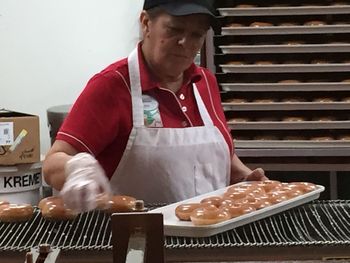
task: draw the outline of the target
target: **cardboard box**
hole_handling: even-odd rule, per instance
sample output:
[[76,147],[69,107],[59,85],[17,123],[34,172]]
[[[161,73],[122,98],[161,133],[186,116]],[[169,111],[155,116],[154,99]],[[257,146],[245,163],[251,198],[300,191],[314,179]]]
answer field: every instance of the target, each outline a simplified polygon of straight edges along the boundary
[[39,117],[34,115],[6,110],[0,108],[0,165],[10,165],[40,162],[40,140]]

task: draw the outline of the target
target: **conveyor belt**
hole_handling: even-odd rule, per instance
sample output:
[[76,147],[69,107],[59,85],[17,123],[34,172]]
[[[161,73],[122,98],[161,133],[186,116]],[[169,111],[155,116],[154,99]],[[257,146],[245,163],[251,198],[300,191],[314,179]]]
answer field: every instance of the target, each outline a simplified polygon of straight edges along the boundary
[[[342,200],[333,200],[331,201],[316,201],[256,222],[210,237],[203,238],[165,237],[165,249],[198,248],[261,247],[318,246],[337,246],[350,245],[350,201]],[[111,238],[110,217],[102,212],[95,211],[79,215],[73,222],[50,222],[41,217],[40,213],[37,209],[32,220],[25,223],[0,223],[0,251],[26,251],[41,244],[46,243],[62,250],[112,250]]]

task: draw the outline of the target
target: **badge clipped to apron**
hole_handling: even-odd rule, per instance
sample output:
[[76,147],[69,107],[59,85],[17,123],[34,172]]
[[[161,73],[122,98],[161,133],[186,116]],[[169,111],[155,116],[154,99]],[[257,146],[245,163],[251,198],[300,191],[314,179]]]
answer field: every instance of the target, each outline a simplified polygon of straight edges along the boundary
[[144,110],[144,125],[147,127],[163,127],[163,125],[160,114],[159,109],[159,105],[156,99],[148,95],[142,95],[142,99]]

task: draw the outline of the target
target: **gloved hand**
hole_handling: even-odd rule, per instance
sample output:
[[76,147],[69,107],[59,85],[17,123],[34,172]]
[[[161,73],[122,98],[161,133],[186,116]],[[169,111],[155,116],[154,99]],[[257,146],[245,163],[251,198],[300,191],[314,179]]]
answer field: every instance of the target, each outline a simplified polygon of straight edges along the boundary
[[111,190],[110,185],[103,169],[95,158],[91,155],[87,153],[78,153],[67,162],[65,168],[66,180],[60,193],[67,207],[78,213],[92,210],[97,207],[102,196],[111,195]]

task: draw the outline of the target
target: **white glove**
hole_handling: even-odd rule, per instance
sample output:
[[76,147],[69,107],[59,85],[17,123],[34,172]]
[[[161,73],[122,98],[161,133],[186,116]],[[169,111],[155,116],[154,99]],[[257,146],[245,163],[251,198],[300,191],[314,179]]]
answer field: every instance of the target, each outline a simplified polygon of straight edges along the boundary
[[110,185],[103,169],[95,158],[91,155],[87,153],[79,153],[66,163],[65,169],[66,179],[65,183],[60,193],[66,206],[76,212],[84,212],[92,210],[96,208],[101,197],[101,196],[110,195],[111,191]]

